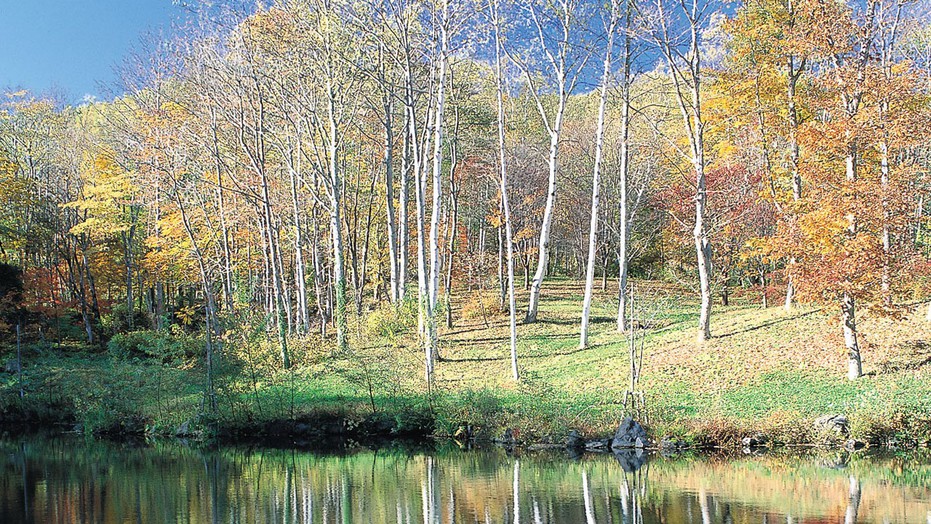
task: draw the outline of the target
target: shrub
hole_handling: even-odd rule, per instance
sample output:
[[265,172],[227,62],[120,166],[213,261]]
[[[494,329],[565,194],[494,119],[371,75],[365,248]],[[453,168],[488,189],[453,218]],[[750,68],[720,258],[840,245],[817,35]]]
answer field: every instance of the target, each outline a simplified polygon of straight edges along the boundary
[[[124,332],[130,329],[130,314],[125,303],[119,303],[114,305],[110,313],[102,316],[101,323],[104,329],[112,333],[119,333]],[[138,330],[146,330],[151,329],[151,320],[147,314],[142,311],[133,309],[132,318],[133,329]]]
[[115,359],[119,360],[140,359],[157,359],[165,363],[192,357],[196,354],[199,343],[195,337],[178,332],[168,333],[153,331],[132,331],[113,335],[107,345],[108,353]]
[[478,429],[489,429],[494,430],[499,424],[503,409],[500,398],[494,391],[486,389],[475,390],[469,389],[463,391],[440,396],[435,400],[439,404],[436,423],[439,432],[443,434],[452,435],[460,424],[469,424],[474,426]]
[[364,321],[364,332],[369,337],[379,337],[393,340],[411,332],[417,324],[417,316],[416,303],[412,301],[406,301],[399,306],[388,303],[381,304],[373,311],[367,315]]
[[474,291],[463,300],[461,310],[461,314],[463,318],[471,320],[492,317],[500,313],[500,298],[498,294],[493,291]]

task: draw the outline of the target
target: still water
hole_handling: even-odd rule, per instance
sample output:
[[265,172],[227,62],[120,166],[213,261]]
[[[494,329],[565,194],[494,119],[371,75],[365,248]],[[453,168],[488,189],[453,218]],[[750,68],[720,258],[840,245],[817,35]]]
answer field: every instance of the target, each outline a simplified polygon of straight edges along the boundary
[[931,523],[931,453],[915,452],[881,456],[835,452],[782,453],[743,457],[685,456],[676,458],[598,455],[572,459],[563,453],[526,453],[512,456],[498,449],[464,451],[443,443],[430,450],[392,449],[314,453],[305,451],[232,448],[200,451],[172,441],[144,446],[87,441],[82,438],[19,437],[0,439],[0,522],[189,523],[239,522],[484,523],[804,523]]

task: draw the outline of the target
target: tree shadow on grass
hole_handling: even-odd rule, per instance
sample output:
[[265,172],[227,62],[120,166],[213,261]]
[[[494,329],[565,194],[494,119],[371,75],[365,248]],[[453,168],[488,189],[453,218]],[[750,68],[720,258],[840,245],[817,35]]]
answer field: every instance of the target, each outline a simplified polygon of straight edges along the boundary
[[510,338],[507,336],[498,336],[494,337],[471,338],[465,339],[441,339],[442,344],[447,344],[451,347],[465,347],[488,344],[506,343]]
[[778,324],[787,322],[810,316],[811,316],[822,311],[821,309],[817,309],[789,317],[783,317],[774,319],[755,325],[727,333],[712,336],[713,339],[729,338],[733,336],[758,330]]
[[[519,353],[518,360],[528,360],[555,357],[558,356],[568,356],[596,350],[607,344],[592,344],[585,348],[577,348],[564,351],[550,352],[535,354],[526,354],[527,349],[523,355]],[[490,362],[510,360],[510,354],[502,354],[502,356],[490,357],[473,357],[453,358],[445,357],[441,359],[442,362],[449,363],[482,362]],[[506,337],[502,342],[503,343],[507,341]]]
[[502,328],[508,326],[507,322],[494,321],[490,321],[488,325],[486,326],[481,322],[470,324],[459,323],[459,325],[453,328],[448,328],[442,327],[448,331],[441,331],[441,337],[447,337],[471,333],[479,331]]
[[529,324],[525,323],[520,323],[523,325],[530,325],[534,324],[547,325],[547,324],[564,326],[569,325],[578,325],[580,322],[580,320],[574,318],[568,319],[539,318],[534,322]]
[[479,362],[491,362],[509,360],[511,356],[507,356],[495,357],[476,357],[454,358],[444,357],[440,359],[441,362],[448,363],[456,363]]
[[896,358],[887,360],[878,364],[878,372],[882,374],[889,374],[901,371],[907,371],[916,370],[926,365],[931,364],[931,343],[924,340],[910,340],[896,345],[897,348],[901,350],[902,355]]

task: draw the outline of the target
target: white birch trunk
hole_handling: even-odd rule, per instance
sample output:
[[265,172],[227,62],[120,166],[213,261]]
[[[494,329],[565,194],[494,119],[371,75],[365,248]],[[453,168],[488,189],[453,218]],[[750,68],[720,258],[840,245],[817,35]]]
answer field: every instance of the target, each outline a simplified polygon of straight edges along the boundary
[[505,118],[503,98],[503,80],[500,33],[500,24],[497,0],[492,0],[492,13],[495,35],[496,61],[496,91],[497,113],[498,149],[500,176],[500,189],[505,231],[507,274],[510,342],[512,377],[516,382],[520,379],[517,350],[516,303],[514,280],[514,263],[513,236],[509,202],[507,190],[507,174],[505,152]]
[[657,42],[671,72],[675,86],[675,97],[680,109],[683,125],[689,140],[690,158],[695,176],[695,214],[693,232],[701,302],[697,338],[700,343],[710,338],[710,322],[712,305],[711,286],[711,248],[704,222],[707,202],[704,150],[704,124],[701,112],[701,49],[699,44],[700,20],[701,11],[698,7],[698,0],[692,0],[691,5],[679,4],[688,23],[689,51],[685,54],[676,49],[676,38],[670,35],[670,26],[663,0],[657,0],[661,33],[657,37]]
[[588,348],[588,335],[597,251],[597,238],[600,203],[600,171],[604,140],[605,116],[607,101],[608,84],[610,80],[614,37],[617,18],[617,3],[612,0],[610,19],[608,29],[608,38],[603,67],[602,83],[600,93],[595,145],[595,152],[592,185],[592,198],[585,286],[580,331],[579,349]]
[[434,123],[432,170],[432,206],[430,236],[429,241],[430,259],[429,282],[429,304],[427,322],[427,334],[430,354],[429,359],[435,359],[438,354],[438,329],[436,315],[439,292],[439,283],[441,256],[439,245],[439,235],[441,227],[443,138],[443,131],[445,103],[445,88],[447,61],[447,46],[448,0],[444,0],[442,7],[442,17],[440,23],[440,50]]
[[[848,355],[848,379],[855,380],[862,375],[862,367],[860,351],[858,343],[854,297],[845,291],[843,295],[841,305],[844,340]],[[851,144],[845,159],[846,181],[855,183],[857,176],[856,145]],[[849,222],[848,234],[854,237],[857,233],[857,225],[856,216],[852,213],[847,216]]]
[[412,66],[408,61],[406,70],[407,86],[406,101],[408,116],[408,129],[412,151],[413,169],[415,189],[417,244],[418,287],[418,330],[424,342],[425,360],[425,379],[428,385],[432,384],[433,368],[432,348],[425,334],[430,303],[428,296],[427,281],[428,272],[426,255],[425,194],[425,181],[422,175],[422,159],[417,127],[417,123],[412,72]]
[[[332,74],[327,78],[326,85],[328,97],[327,125],[327,154],[329,185],[330,226],[331,230],[333,256],[334,292],[334,314],[337,336],[337,346],[340,352],[348,350],[348,330],[346,284],[343,254],[343,244],[340,211],[341,206],[338,149],[338,128],[336,110],[336,94]],[[327,66],[332,68],[332,63]]]
[[395,220],[394,193],[393,152],[392,105],[390,93],[384,97],[384,150],[387,233],[388,237],[389,261],[389,298],[391,303],[398,304],[400,297],[398,243]]
[[[572,87],[568,85],[567,72],[567,55],[569,51],[573,20],[573,3],[568,1],[558,2],[558,21],[561,34],[555,56],[547,46],[543,26],[532,7],[531,16],[536,26],[540,44],[549,62],[555,77],[558,94],[556,113],[551,123],[538,93],[533,89],[532,76],[528,70],[524,69],[525,74],[532,87],[532,93],[542,120],[550,136],[548,160],[548,183],[545,206],[538,246],[538,254],[537,267],[530,287],[529,306],[524,322],[531,323],[536,321],[539,305],[542,283],[548,268],[552,219],[555,205],[557,183],[559,143],[566,104]],[[575,75],[572,85],[578,79]]]
[[[549,175],[546,201],[538,246],[538,254],[537,267],[531,284],[528,309],[525,322],[530,323],[535,322],[537,317],[542,283],[546,275],[546,271],[549,259],[549,251],[552,219],[555,203],[558,166],[557,167],[558,157],[559,131],[551,131],[548,161]],[[556,127],[560,128],[565,106],[565,102],[561,100],[556,118]]]
[[401,163],[401,169],[399,185],[399,202],[398,219],[399,223],[398,248],[398,263],[397,267],[398,275],[398,287],[397,294],[399,303],[404,301],[406,297],[409,259],[409,169],[408,155],[410,140],[410,136],[407,131],[408,125],[406,121],[403,127],[404,141]]
[[630,143],[629,139],[630,125],[630,95],[631,41],[630,30],[632,11],[631,0],[629,0],[625,17],[624,56],[622,87],[620,162],[619,168],[620,184],[618,190],[620,194],[620,211],[618,261],[619,268],[618,291],[617,331],[621,333],[626,331],[628,322],[627,317],[627,296],[629,235],[631,228],[632,214],[629,208],[629,177]]
[[[791,57],[787,60],[788,73],[787,100],[789,124],[790,157],[793,201],[798,202],[802,195],[802,181],[799,169],[800,150],[797,137],[799,124],[796,106],[796,85],[802,68],[796,69],[795,60]],[[796,263],[795,257],[791,257],[789,261],[789,271],[784,308],[787,312],[792,309],[796,291],[794,278],[791,272],[793,267]]]

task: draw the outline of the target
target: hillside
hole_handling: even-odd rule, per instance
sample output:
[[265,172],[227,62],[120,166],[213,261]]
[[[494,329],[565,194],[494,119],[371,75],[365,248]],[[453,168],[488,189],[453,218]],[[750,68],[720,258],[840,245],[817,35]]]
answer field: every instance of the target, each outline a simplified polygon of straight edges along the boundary
[[[6,374],[2,396],[6,423],[22,419],[48,423],[74,419],[91,432],[143,431],[168,434],[209,421],[238,434],[275,431],[283,425],[336,416],[359,424],[387,418],[390,426],[418,431],[424,419],[434,419],[437,434],[452,434],[462,422],[476,426],[479,436],[491,437],[511,427],[527,442],[558,439],[572,428],[591,436],[609,434],[625,411],[621,401],[628,386],[629,362],[626,337],[615,330],[613,297],[606,291],[596,300],[591,347],[578,350],[577,320],[582,286],[576,281],[556,280],[545,286],[540,321],[519,327],[520,384],[510,379],[506,318],[487,294],[483,314],[476,298],[459,297],[466,310],[454,310],[454,327],[441,332],[441,354],[431,395],[425,391],[421,353],[414,336],[416,318],[387,308],[367,315],[365,323],[354,323],[351,350],[345,354],[333,353],[329,346],[314,339],[292,340],[295,368],[285,372],[276,365],[276,346],[242,328],[228,331],[225,355],[214,375],[218,391],[216,419],[196,415],[205,411],[203,392],[204,370],[195,357],[159,362],[78,348],[28,347],[24,359],[24,399],[19,399],[19,375]],[[854,382],[845,379],[845,357],[837,318],[823,311],[803,307],[787,313],[780,306],[763,309],[744,300],[715,310],[712,340],[698,346],[694,341],[696,307],[667,284],[639,283],[637,303],[651,311],[645,342],[642,383],[647,410],[636,415],[647,422],[654,436],[675,435],[697,443],[728,444],[757,431],[787,443],[821,441],[811,425],[818,416],[841,413],[849,417],[852,436],[879,443],[895,436],[923,441],[929,437],[931,414],[931,326],[919,311],[896,320],[862,316],[861,323],[865,376]]]

